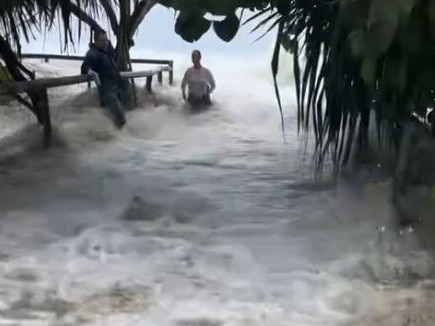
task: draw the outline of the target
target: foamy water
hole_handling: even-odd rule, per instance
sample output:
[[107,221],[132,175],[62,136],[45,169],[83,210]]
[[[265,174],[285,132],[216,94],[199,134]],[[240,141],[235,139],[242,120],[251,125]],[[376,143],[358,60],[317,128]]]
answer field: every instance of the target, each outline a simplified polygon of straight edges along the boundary
[[[100,112],[94,91],[88,94],[86,84],[54,90],[50,97],[59,140],[52,150],[44,152],[39,149],[40,131],[33,127],[21,129],[33,119],[17,107],[2,107],[1,131],[3,138],[0,192],[0,325],[191,325],[195,326],[284,325],[433,325],[430,307],[433,302],[430,281],[433,269],[432,258],[418,247],[413,231],[397,230],[388,202],[389,182],[355,184],[342,182],[336,190],[328,179],[319,184],[313,182],[308,163],[300,160],[301,146],[295,133],[294,112],[288,108],[286,119],[286,144],[282,140],[279,117],[267,66],[254,69],[246,64],[219,65],[218,58],[208,60],[218,82],[213,110],[192,116],[181,109],[178,85],[157,87],[154,96],[141,94],[142,107],[128,113],[128,127],[117,132]],[[54,61],[49,64],[28,61],[41,75],[76,74],[79,65]],[[293,96],[289,85],[285,90],[287,106],[291,107]],[[176,77],[187,66],[176,62]]]

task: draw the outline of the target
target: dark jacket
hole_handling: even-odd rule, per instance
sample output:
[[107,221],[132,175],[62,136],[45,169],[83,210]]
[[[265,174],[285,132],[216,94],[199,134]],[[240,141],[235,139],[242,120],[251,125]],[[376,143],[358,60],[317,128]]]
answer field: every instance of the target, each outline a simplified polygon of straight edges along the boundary
[[90,48],[87,53],[81,67],[81,74],[87,74],[90,68],[98,74],[101,82],[101,88],[105,89],[114,87],[119,88],[121,79],[119,71],[115,62],[114,55],[114,50],[111,45],[106,51],[100,48],[93,44],[90,44]]

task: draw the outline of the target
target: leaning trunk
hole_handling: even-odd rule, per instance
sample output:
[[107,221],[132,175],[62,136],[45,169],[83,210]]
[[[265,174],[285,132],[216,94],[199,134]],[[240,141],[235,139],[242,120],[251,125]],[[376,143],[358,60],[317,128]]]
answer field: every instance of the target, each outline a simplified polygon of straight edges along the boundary
[[[117,38],[116,55],[116,60],[118,67],[119,71],[130,71],[132,70],[130,54],[129,53],[130,47],[130,43],[127,38],[124,32],[120,31]],[[123,79],[121,83],[123,104],[127,109],[131,109],[134,105],[135,89],[133,80],[125,80]]]
[[[129,52],[131,48],[134,44],[133,40],[134,34],[137,30],[140,24],[149,11],[158,3],[158,0],[137,0],[133,1],[129,0],[114,2],[107,0],[98,0],[105,13],[109,21],[112,30],[116,37],[117,41],[115,50],[117,63],[119,71],[132,71],[131,60]],[[133,107],[136,102],[136,94],[133,80],[122,80],[122,100],[125,108],[129,109]],[[81,9],[74,5],[73,12],[79,19],[95,29],[102,29],[93,19]],[[119,15],[116,14],[116,8],[119,8]],[[119,16],[119,22],[117,17]]]
[[[0,36],[0,58],[4,61],[7,71],[14,81],[25,81],[35,78],[34,73],[27,69],[20,61],[17,55],[13,50],[9,42]],[[39,123],[42,123],[42,116],[38,106],[41,98],[41,94],[35,91],[27,93],[30,99],[30,103],[18,94],[13,94],[16,99],[22,104],[26,106],[36,117]]]
[[[127,26],[129,22],[131,9],[131,1],[121,1],[119,5],[120,19],[119,27],[117,31],[116,60],[120,71],[132,71],[131,60],[130,56],[129,51],[132,45],[129,37],[127,28],[120,28],[120,26]],[[122,92],[122,98],[125,108],[129,109],[133,108],[134,104],[135,92],[134,82],[129,80],[122,80],[121,84]]]

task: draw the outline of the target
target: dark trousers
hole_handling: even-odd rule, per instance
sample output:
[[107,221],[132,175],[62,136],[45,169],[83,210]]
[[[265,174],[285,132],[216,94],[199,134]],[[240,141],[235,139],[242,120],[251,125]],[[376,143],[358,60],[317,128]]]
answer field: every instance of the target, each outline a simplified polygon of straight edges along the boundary
[[207,105],[211,104],[210,95],[208,94],[201,96],[203,97],[198,97],[191,95],[193,94],[188,94],[187,100],[190,104],[195,105]]
[[116,87],[99,87],[99,93],[100,103],[103,107],[111,119],[118,128],[121,128],[125,123],[125,113],[124,108],[122,104],[121,99],[120,89]]

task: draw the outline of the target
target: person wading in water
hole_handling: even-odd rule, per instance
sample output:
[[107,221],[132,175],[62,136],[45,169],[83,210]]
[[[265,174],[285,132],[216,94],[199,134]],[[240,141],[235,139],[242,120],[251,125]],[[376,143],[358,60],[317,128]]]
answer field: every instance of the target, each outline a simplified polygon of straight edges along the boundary
[[[192,104],[211,104],[210,95],[214,90],[216,88],[216,84],[213,76],[209,69],[201,65],[201,52],[198,50],[194,50],[191,55],[193,66],[187,69],[182,80],[181,86],[183,99]],[[186,86],[188,89],[188,94],[186,97]]]

